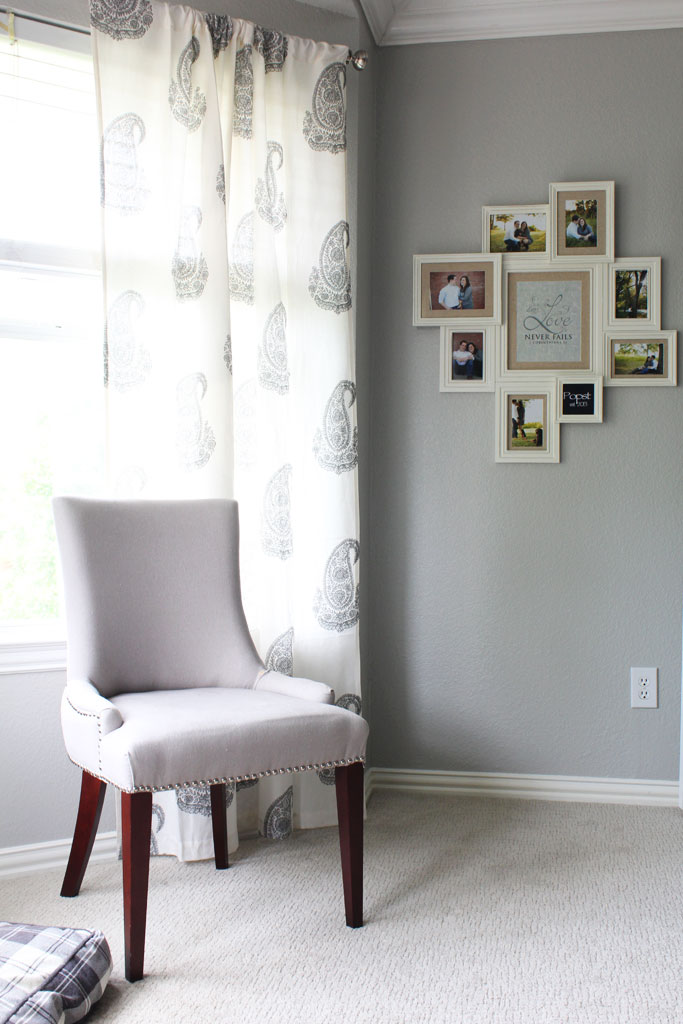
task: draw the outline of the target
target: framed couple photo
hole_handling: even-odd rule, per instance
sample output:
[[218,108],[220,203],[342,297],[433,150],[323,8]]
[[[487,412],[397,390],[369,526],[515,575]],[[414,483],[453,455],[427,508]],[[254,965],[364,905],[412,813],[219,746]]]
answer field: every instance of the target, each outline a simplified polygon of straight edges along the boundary
[[495,368],[497,351],[499,346],[500,328],[496,326],[476,329],[468,329],[468,324],[441,326],[441,342],[440,361],[441,369],[440,392],[495,391]]
[[549,204],[499,205],[482,207],[482,252],[503,254],[507,262],[523,262],[529,257],[560,262],[612,261],[614,257],[614,181],[599,181],[595,182],[566,182],[550,184]]
[[413,257],[413,322],[414,326],[445,325],[456,321],[473,328],[499,325],[501,320],[501,270],[502,258],[500,254],[466,254],[453,254],[417,255]]
[[677,350],[677,334],[676,330],[668,331],[645,330],[637,333],[613,332],[609,331],[605,332],[605,384],[612,386],[676,386],[677,382],[676,354]]
[[614,257],[614,181],[609,181],[550,183],[551,260],[566,262],[585,260],[598,261],[611,261]]
[[509,206],[482,206],[482,252],[501,253],[507,259],[523,262],[528,255],[539,259],[550,257],[549,240],[550,207],[547,203]]
[[556,387],[554,381],[529,381],[526,387],[506,384],[497,386],[496,417],[496,443],[495,462],[559,463],[560,459],[559,430],[556,420]]

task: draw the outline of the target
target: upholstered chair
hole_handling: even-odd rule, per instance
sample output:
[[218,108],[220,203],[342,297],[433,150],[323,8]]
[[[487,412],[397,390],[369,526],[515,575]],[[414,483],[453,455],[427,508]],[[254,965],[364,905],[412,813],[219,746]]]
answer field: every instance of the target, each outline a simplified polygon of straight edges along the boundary
[[77,896],[94,842],[107,783],[121,790],[121,814],[126,978],[135,982],[143,973],[153,792],[189,786],[210,786],[216,868],[228,868],[225,785],[287,773],[335,767],[346,923],[352,928],[362,925],[363,764],[368,730],[365,720],[351,711],[334,705],[334,692],[323,683],[266,670],[251,640],[242,606],[239,573],[238,505],[231,500],[116,501],[58,497],[53,503],[62,566],[68,635],[67,683],[62,702],[62,725],[68,757],[82,770],[81,795],[72,847],[61,895]]

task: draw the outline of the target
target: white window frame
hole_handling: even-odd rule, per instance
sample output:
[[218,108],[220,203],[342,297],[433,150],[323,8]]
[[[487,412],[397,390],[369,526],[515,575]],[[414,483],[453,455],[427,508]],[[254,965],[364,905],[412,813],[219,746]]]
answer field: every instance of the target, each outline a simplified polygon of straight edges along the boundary
[[[66,644],[64,624],[59,619],[0,628],[0,676],[21,674],[63,672],[66,667]],[[100,254],[64,247],[26,243],[0,238],[0,266],[15,269],[99,274],[101,270]],[[78,25],[52,22],[37,16],[14,12],[13,29],[16,38],[90,55],[90,30]],[[3,328],[12,326],[6,321],[2,321]],[[5,16],[9,13],[5,7],[0,9]],[[21,328],[14,333],[21,334]]]

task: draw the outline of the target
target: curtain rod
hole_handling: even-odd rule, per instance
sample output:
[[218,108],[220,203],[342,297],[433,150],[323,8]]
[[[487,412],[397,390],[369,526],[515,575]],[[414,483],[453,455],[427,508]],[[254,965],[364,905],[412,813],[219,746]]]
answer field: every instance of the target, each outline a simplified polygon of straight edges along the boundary
[[[8,15],[11,18],[17,18],[76,32],[83,35],[90,35],[90,30],[84,27],[50,18],[44,17],[4,6],[0,6],[0,13]],[[8,26],[0,24],[6,30],[8,30]]]
[[[40,16],[0,5],[0,13],[8,15],[8,24],[0,23],[0,30],[7,31],[13,42],[14,34],[13,21],[14,17],[31,21],[37,23],[69,30],[84,35],[91,35],[90,30],[76,25]],[[360,49],[354,52],[349,48],[345,63],[350,64],[359,71],[365,69],[369,59],[367,51]]]

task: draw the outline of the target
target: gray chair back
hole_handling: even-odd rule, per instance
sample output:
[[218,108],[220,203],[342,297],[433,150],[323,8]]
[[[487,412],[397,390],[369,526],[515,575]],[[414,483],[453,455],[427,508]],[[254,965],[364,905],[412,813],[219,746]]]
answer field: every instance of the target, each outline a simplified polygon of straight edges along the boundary
[[219,499],[171,501],[145,500],[105,500],[59,497],[52,500],[62,565],[68,632],[68,677],[89,679],[104,697],[130,692],[197,687],[251,687],[264,667],[251,640],[242,606],[239,572],[239,535],[237,502]]

